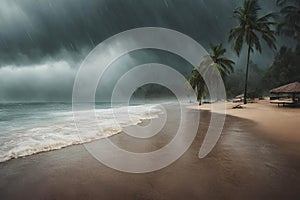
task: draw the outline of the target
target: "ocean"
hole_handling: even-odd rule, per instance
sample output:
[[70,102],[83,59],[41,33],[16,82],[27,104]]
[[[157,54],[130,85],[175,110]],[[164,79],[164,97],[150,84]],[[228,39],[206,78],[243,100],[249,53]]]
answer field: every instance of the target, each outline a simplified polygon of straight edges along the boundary
[[[98,123],[99,132],[95,134],[89,134],[88,128],[84,138],[79,134],[73,116],[72,103],[0,103],[0,163],[15,158],[23,157],[41,152],[59,149],[72,145],[79,144],[111,136],[121,132],[123,128],[140,123],[142,120],[158,118],[162,111],[157,104],[136,105],[124,106],[121,105],[116,108],[112,109],[110,103],[95,103],[95,111]],[[118,120],[122,119],[120,124],[115,124],[115,115],[118,115]]]

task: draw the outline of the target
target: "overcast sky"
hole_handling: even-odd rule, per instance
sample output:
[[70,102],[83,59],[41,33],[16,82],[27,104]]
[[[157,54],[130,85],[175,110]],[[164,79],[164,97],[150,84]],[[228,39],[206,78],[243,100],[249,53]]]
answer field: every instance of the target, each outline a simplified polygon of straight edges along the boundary
[[[207,49],[210,42],[216,43],[223,42],[228,49],[227,56],[237,61],[237,68],[244,65],[244,56],[237,58],[231,48],[231,44],[227,43],[228,32],[237,22],[231,18],[233,9],[241,4],[241,0],[0,0],[0,101],[30,101],[49,100],[58,101],[71,100],[73,83],[78,67],[87,54],[98,44],[109,37],[120,32],[133,28],[150,26],[170,28],[186,34],[195,39]],[[266,68],[272,63],[274,52],[265,47],[262,55],[256,54],[251,58],[261,67]],[[260,3],[263,8],[263,13],[278,11],[274,0],[261,0]],[[279,39],[278,46],[285,44],[290,45],[290,41]]]

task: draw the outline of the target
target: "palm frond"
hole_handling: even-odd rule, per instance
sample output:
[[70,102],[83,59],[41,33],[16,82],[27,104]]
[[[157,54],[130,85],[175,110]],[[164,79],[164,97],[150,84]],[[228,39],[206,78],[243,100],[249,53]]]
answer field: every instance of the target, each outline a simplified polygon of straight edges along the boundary
[[261,52],[262,50],[260,42],[259,35],[264,39],[271,48],[276,48],[275,43],[275,33],[270,27],[277,25],[278,13],[269,13],[261,17],[258,17],[258,11],[261,10],[257,0],[245,0],[244,3],[243,8],[239,7],[240,8],[235,9],[234,14],[235,18],[239,21],[239,25],[231,29],[229,35],[228,40],[231,41],[233,40],[233,48],[239,57],[241,50],[243,46],[244,40],[249,45],[252,51],[255,49]]
[[[207,91],[205,80],[213,80],[213,76],[220,75],[224,79],[226,76],[234,71],[234,67],[233,66],[235,63],[231,60],[223,56],[225,54],[226,50],[227,49],[223,48],[223,44],[221,43],[215,45],[215,44],[210,43],[211,53],[211,55],[208,55],[204,56],[202,61],[199,66],[193,69],[188,81],[193,89],[196,91],[197,95],[197,99],[200,103],[202,97]],[[215,74],[217,69],[218,74]],[[216,70],[211,70],[213,69],[211,68],[215,68]]]
[[243,46],[244,40],[244,34],[242,33],[240,33],[236,38],[234,41],[233,47],[238,56],[240,55],[241,50]]
[[300,25],[300,1],[298,0],[278,0],[277,3],[277,5],[282,7],[281,11],[280,11],[283,16],[283,20],[282,22],[278,24],[277,31],[279,33],[284,35],[289,36],[296,38],[300,37],[299,29]]

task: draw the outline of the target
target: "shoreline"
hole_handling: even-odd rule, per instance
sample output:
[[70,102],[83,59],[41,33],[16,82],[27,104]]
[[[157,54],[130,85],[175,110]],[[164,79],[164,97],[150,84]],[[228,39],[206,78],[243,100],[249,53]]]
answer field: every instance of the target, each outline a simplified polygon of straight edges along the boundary
[[[286,150],[286,143],[280,142],[276,143],[262,136],[264,134],[257,131],[254,121],[227,115],[225,125],[220,140],[208,156],[202,159],[198,159],[198,153],[207,129],[211,113],[207,110],[195,110],[191,109],[190,112],[201,112],[200,125],[196,138],[188,150],[179,159],[169,166],[158,171],[142,174],[132,174],[120,172],[112,169],[99,162],[87,152],[83,145],[76,145],[53,151],[45,152],[19,159],[14,159],[4,163],[0,163],[0,199],[118,199],[130,200],[137,199],[208,199],[294,199],[300,198],[299,186],[300,182],[300,152]],[[149,152],[160,148],[166,144],[172,139],[177,128],[176,122],[180,116],[178,112],[178,107],[170,106],[168,112],[170,118],[161,132],[150,140],[141,141],[137,139],[133,140],[123,133],[117,134],[111,137],[112,142],[124,149],[136,152]],[[299,144],[290,144],[298,148]],[[158,159],[153,162],[160,162]],[[193,123],[192,119],[189,123]]]
[[[35,126],[30,126],[21,128],[16,130],[16,132],[30,134],[25,131],[30,131],[35,129],[49,127],[57,127],[61,128],[61,129],[53,140],[54,142],[51,141],[47,143],[41,145],[36,142],[32,144],[23,145],[18,143],[13,146],[9,149],[4,151],[0,150],[1,153],[0,158],[0,163],[6,162],[15,159],[22,158],[40,153],[58,150],[71,146],[88,144],[98,140],[108,138],[114,135],[122,132],[122,129],[132,126],[142,124],[149,120],[156,118],[159,118],[160,111],[156,111],[151,114],[150,112],[145,115],[130,120],[125,121],[125,126],[123,121],[119,123],[123,123],[123,126],[113,124],[105,130],[101,130],[96,134],[85,137],[84,133],[79,132],[76,125],[74,119],[70,120],[66,120],[61,123],[55,122],[51,122],[51,120],[48,124],[39,124]],[[130,106],[134,109],[138,107],[155,108],[159,106],[158,104],[145,104],[143,105],[135,106]],[[104,108],[100,109],[96,109],[95,111],[106,111],[111,109],[109,108]],[[65,133],[63,129],[66,127],[73,130]],[[126,108],[126,107],[119,107],[115,109]],[[46,130],[45,136],[49,133]],[[11,138],[12,142],[16,138]],[[10,135],[10,131],[6,134]],[[50,130],[49,135],[52,135]],[[37,142],[44,142],[41,140]],[[67,111],[71,113],[73,111]]]
[[[241,104],[242,103],[238,103],[226,102],[226,115],[237,117],[254,121],[256,125],[260,132],[265,134],[265,136],[269,137],[275,140],[283,141],[293,143],[300,143],[300,134],[296,131],[300,129],[300,108],[280,107],[274,104],[270,104],[268,100],[260,100],[253,103],[244,104],[240,105],[244,108],[240,109],[233,109],[234,106]],[[211,104],[204,104],[199,107],[200,110],[206,110],[211,111]],[[198,109],[194,106],[191,106],[192,109]]]

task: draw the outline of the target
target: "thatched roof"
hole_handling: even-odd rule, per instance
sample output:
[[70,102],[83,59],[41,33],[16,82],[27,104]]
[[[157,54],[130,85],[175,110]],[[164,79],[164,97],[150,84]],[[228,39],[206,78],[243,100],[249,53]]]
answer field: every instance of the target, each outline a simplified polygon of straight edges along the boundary
[[298,82],[295,82],[285,85],[282,86],[271,90],[270,93],[276,94],[283,93],[300,93],[300,82],[296,81]]

